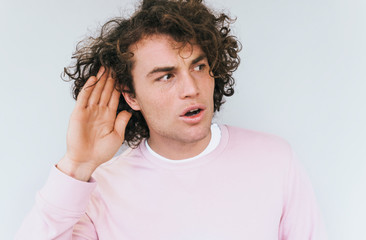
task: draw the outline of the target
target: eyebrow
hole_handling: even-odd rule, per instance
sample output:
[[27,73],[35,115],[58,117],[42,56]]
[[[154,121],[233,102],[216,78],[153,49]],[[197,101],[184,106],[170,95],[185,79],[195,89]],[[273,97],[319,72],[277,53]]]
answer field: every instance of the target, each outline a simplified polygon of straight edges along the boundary
[[[147,77],[155,73],[164,72],[169,72],[175,69],[177,67],[171,66],[167,66],[165,67],[156,67],[152,70],[146,75]],[[196,58],[192,60],[190,65],[193,65],[197,63],[206,58],[206,54],[203,53]]]
[[206,58],[206,54],[202,53],[202,54],[198,56],[198,57],[193,60],[192,59],[191,65],[193,65],[197,63]]

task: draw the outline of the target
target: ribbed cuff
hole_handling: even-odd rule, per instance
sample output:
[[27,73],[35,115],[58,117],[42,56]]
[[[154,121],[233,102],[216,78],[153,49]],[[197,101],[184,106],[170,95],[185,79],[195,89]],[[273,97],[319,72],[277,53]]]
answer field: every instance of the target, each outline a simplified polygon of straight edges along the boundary
[[91,194],[94,190],[97,184],[93,178],[90,179],[89,182],[84,182],[73,178],[65,174],[58,169],[54,165],[51,170],[50,174],[46,183],[39,193],[40,197],[46,202],[51,205],[58,208],[70,211],[80,212],[85,210],[88,205]]

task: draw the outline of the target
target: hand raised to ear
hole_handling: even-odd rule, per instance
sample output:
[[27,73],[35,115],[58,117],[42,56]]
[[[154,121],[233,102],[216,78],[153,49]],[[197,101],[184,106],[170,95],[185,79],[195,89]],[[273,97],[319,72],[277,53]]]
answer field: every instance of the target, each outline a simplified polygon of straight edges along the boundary
[[131,112],[123,111],[116,115],[120,94],[114,87],[115,80],[112,77],[111,72],[103,67],[101,67],[96,77],[94,76],[90,77],[84,85],[77,98],[76,105],[71,115],[67,135],[67,151],[65,155],[56,166],[63,172],[79,180],[88,181],[91,175],[98,166],[112,158],[124,141],[124,135],[127,124],[131,116]]

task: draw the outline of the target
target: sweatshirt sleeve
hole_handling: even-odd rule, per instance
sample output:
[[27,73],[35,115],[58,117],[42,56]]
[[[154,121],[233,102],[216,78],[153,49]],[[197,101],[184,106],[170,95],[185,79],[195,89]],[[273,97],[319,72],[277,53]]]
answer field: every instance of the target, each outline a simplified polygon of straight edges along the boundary
[[14,239],[21,240],[25,239],[30,240],[39,240],[54,239],[59,240],[82,239],[97,239],[97,235],[91,220],[85,212],[91,195],[96,186],[96,182],[93,178],[88,182],[79,181],[63,173],[54,166],[51,171],[48,179],[44,187],[37,193],[35,205],[24,220]]
[[326,240],[327,238],[324,224],[318,208],[317,203],[310,180],[306,174],[304,169],[296,157],[292,157],[289,166],[285,183],[283,212],[280,223],[279,232],[279,240]]

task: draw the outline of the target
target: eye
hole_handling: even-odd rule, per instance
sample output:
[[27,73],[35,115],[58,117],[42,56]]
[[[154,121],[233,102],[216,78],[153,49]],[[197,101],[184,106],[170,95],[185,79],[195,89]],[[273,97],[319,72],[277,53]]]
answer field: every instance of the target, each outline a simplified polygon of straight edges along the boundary
[[173,74],[169,73],[164,75],[163,76],[158,78],[157,80],[162,81],[167,81],[173,77]]
[[199,64],[201,65],[196,65],[198,66],[194,67],[194,71],[202,71],[206,66],[206,64]]

